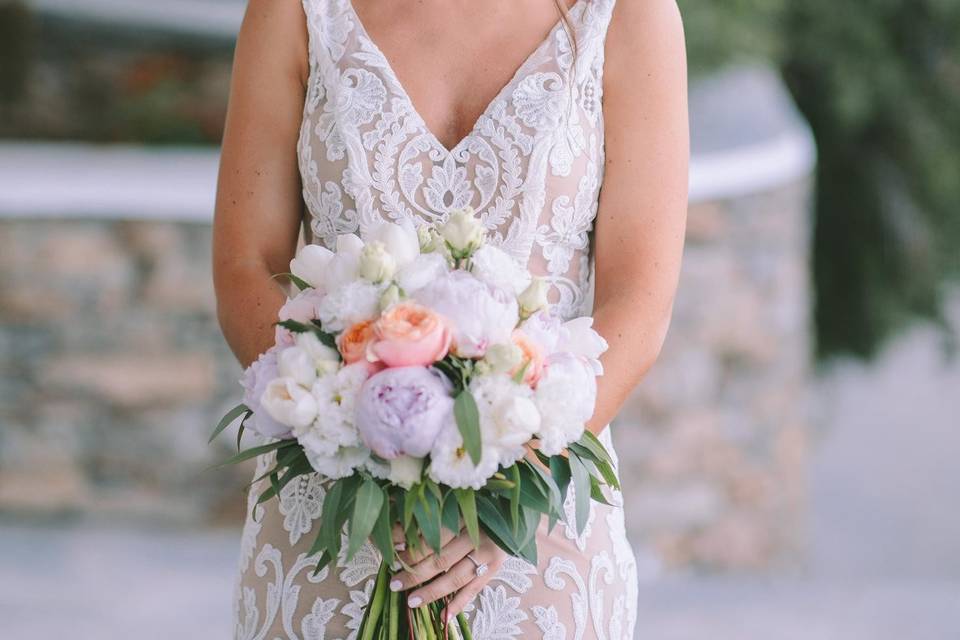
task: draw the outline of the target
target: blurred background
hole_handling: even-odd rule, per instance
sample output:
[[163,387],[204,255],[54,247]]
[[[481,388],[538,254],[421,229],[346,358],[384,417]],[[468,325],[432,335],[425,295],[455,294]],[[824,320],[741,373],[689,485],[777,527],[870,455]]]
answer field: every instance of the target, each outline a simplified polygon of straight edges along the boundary
[[[674,322],[663,356],[614,426],[625,483],[629,531],[641,568],[638,638],[664,640],[927,640],[960,639],[960,365],[956,356],[960,314],[960,1],[681,0],[690,50],[693,147],[688,245]],[[0,638],[228,638],[246,470],[201,472],[230,453],[229,437],[208,447],[206,437],[220,415],[239,400],[238,370],[215,323],[209,249],[217,155],[241,0],[0,0]]]

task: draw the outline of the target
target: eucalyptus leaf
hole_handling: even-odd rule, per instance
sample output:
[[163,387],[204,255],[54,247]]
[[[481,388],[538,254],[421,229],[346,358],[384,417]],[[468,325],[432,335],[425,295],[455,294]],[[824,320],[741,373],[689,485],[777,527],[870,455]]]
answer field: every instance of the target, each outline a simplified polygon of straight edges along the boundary
[[472,489],[455,489],[454,493],[462,515],[466,529],[475,547],[479,547],[479,527],[476,503],[475,498],[475,491]]
[[233,408],[224,415],[212,433],[208,440],[208,444],[212,443],[215,438],[221,433],[231,424],[241,416],[245,415],[244,419],[248,416],[253,413],[245,404],[241,403]]
[[454,414],[459,431],[463,440],[464,446],[475,465],[480,463],[482,452],[479,411],[475,399],[469,389],[464,389],[455,397],[454,408]]
[[434,495],[429,492],[424,492],[422,499],[417,500],[414,506],[414,515],[419,526],[424,539],[429,546],[436,552],[441,551],[441,519],[440,506]]
[[382,489],[376,482],[369,478],[365,478],[356,493],[353,509],[353,513],[349,523],[347,559],[351,558],[372,533],[384,502],[384,493]]
[[589,472],[577,456],[570,456],[569,458],[571,475],[575,494],[575,512],[576,530],[579,535],[583,535],[589,515],[591,499],[590,492]]
[[297,445],[296,440],[290,439],[285,440],[281,440],[251,448],[243,451],[225,461],[210,468],[220,468],[241,462],[269,452]]

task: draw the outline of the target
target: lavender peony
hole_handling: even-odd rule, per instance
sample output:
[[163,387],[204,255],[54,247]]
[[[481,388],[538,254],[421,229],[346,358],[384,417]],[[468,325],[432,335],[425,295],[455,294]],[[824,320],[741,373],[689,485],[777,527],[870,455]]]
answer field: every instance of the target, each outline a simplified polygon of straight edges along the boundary
[[419,366],[387,368],[369,378],[362,386],[357,408],[357,424],[364,443],[381,458],[391,460],[403,455],[422,457],[429,453],[441,429],[447,424],[453,422],[453,402],[450,382],[435,370]]
[[251,366],[246,369],[240,382],[244,388],[243,403],[254,412],[250,419],[245,423],[246,427],[262,436],[281,439],[289,437],[291,433],[291,427],[282,424],[270,416],[262,406],[261,399],[269,382],[278,377],[277,346],[263,353]]

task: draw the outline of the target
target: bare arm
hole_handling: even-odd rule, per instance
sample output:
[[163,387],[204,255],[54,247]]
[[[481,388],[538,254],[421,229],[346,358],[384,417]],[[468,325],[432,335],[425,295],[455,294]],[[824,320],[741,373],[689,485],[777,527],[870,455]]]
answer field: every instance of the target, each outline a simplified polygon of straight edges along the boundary
[[604,88],[606,163],[595,233],[596,279],[595,328],[611,345],[602,358],[605,373],[599,380],[597,408],[588,428],[597,433],[614,418],[628,395],[658,357],[669,325],[680,268],[687,213],[689,143],[685,46],[682,23],[674,0],[620,0],[616,6],[607,37]]
[[285,298],[284,290],[271,275],[289,271],[288,264],[295,251],[303,208],[296,154],[296,148],[308,71],[305,20],[299,0],[250,0],[237,44],[219,176],[213,239],[213,270],[218,317],[225,338],[242,365],[246,366],[273,343],[272,325]]

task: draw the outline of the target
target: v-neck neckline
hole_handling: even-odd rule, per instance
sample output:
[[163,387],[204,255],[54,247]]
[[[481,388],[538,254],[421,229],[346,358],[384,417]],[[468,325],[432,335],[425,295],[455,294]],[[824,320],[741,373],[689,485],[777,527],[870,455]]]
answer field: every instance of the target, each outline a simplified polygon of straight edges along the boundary
[[[389,59],[369,33],[355,8],[352,0],[345,0],[359,36],[366,40],[371,50],[379,59],[383,68],[397,88],[401,97],[407,104],[411,113],[424,133],[436,145],[448,155],[453,155],[476,134],[483,121],[494,107],[512,90],[514,86],[525,74],[527,70],[553,40],[558,29],[563,28],[564,20],[560,18],[530,54],[526,56],[509,79],[486,105],[469,130],[453,147],[447,147],[432,130],[427,123],[396,73]],[[572,15],[585,0],[578,0],[568,8],[568,14]]]

